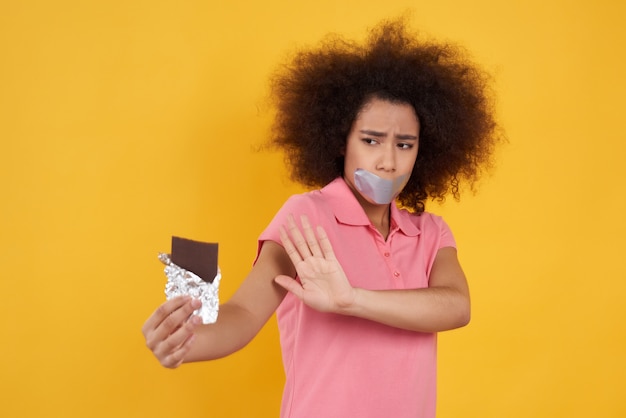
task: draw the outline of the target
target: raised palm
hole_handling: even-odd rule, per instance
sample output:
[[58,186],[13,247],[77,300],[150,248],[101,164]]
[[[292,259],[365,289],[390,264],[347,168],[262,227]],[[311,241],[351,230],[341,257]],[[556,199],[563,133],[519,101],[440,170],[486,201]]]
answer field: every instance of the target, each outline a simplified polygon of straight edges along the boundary
[[315,233],[307,218],[304,214],[301,218],[302,230],[297,225],[292,215],[288,217],[288,223],[286,227],[281,227],[281,240],[285,249],[297,271],[299,282],[287,276],[277,276],[276,282],[294,294],[310,307],[323,312],[338,312],[350,306],[354,300],[354,290],[350,284],[340,264],[336,258],[330,242],[323,228],[318,226]]

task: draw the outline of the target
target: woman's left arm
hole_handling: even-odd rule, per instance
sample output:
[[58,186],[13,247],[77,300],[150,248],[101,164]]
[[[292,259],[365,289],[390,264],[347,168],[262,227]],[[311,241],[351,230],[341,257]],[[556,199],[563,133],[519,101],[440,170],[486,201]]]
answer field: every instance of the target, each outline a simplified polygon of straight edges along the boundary
[[335,257],[332,247],[323,229],[318,227],[315,234],[306,217],[302,219],[302,232],[291,217],[286,229],[282,230],[281,240],[298,273],[300,283],[287,276],[278,276],[275,281],[314,309],[325,312],[331,312],[363,318],[399,328],[422,332],[437,332],[466,326],[470,319],[470,300],[467,282],[457,257],[456,249],[449,247],[442,248],[438,251],[431,270],[428,288],[400,290],[370,290],[352,287]]
[[396,327],[415,331],[428,332],[438,332],[462,327],[468,324],[470,320],[470,300],[467,282],[457,257],[456,249],[452,247],[445,247],[438,250],[430,275],[428,288],[403,290],[385,290],[377,291],[355,288],[355,297],[354,302],[345,312],[346,314],[361,317]]

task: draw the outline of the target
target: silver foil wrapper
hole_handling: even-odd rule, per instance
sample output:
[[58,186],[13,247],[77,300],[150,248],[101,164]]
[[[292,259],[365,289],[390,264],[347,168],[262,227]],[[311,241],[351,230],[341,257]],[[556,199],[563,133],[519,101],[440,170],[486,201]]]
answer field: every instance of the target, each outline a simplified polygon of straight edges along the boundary
[[195,274],[182,268],[171,262],[169,255],[164,253],[159,253],[158,257],[161,262],[166,265],[164,272],[168,279],[165,288],[165,292],[167,300],[171,299],[178,296],[188,295],[201,301],[203,305],[193,314],[200,316],[204,324],[208,324],[215,323],[218,317],[219,303],[219,285],[221,277],[221,273],[219,267],[216,275],[212,283],[207,282],[203,280]]

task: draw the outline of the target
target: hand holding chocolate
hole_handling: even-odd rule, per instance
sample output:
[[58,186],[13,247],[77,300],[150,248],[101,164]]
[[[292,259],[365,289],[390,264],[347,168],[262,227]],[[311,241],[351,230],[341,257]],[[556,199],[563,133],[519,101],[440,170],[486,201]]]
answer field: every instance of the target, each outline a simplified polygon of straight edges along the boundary
[[158,259],[166,265],[164,272],[168,279],[165,288],[165,293],[168,300],[178,296],[188,295],[202,302],[202,306],[193,313],[200,316],[204,324],[214,323],[217,319],[219,307],[219,283],[222,276],[218,266],[218,244],[195,241],[178,237],[172,237],[171,255],[159,252]]

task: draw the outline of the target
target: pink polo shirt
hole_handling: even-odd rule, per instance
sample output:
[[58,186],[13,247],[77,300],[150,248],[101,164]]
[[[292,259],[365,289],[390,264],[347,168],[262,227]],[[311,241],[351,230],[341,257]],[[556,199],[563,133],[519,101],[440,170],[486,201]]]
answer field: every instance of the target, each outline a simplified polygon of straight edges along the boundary
[[[306,306],[292,294],[288,294],[277,310],[277,314],[286,379],[281,411],[282,418],[335,418],[358,417],[435,418],[436,394],[436,334],[406,331],[360,318],[318,312]],[[313,225],[321,225],[326,230],[336,255],[352,286],[369,289],[408,289],[428,287],[429,275],[438,249],[456,244],[447,224],[439,217],[428,213],[416,216],[391,204],[391,229],[387,240],[374,228],[343,179],[338,178],[322,189],[290,197],[259,238],[259,250],[264,241],[271,240],[280,244],[279,226],[285,224],[288,215],[293,214],[298,221],[301,214],[306,214]]]

